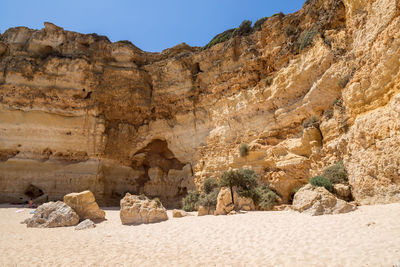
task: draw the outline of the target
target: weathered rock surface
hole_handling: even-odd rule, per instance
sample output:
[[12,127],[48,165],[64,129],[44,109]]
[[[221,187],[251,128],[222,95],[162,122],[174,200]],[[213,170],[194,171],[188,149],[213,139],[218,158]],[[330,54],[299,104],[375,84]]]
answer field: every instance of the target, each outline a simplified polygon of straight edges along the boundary
[[334,193],[340,198],[344,200],[348,201],[352,199],[351,191],[351,187],[349,185],[341,184],[334,184],[333,189]]
[[105,220],[105,212],[99,208],[99,207],[92,192],[88,191],[84,191],[79,193],[71,193],[64,196],[64,203],[71,207],[79,216],[81,220],[89,219],[94,221]]
[[239,196],[238,199],[237,209],[240,210],[249,211],[253,211],[255,210],[255,206],[254,202],[251,198],[247,198]]
[[217,215],[225,215],[234,210],[237,209],[238,205],[238,195],[236,191],[237,190],[233,190],[233,203],[232,200],[232,196],[230,188],[222,187],[219,192],[217,200],[217,204],[216,209],[214,214]]
[[78,224],[75,228],[75,230],[84,230],[94,228],[96,227],[95,223],[91,220],[89,219],[87,219],[83,221]]
[[326,189],[322,187],[315,187],[309,184],[299,190],[294,196],[292,208],[297,211],[315,216],[317,215],[346,213],[355,210],[356,206],[347,202],[336,197]]
[[163,221],[168,220],[168,216],[165,208],[160,204],[153,200],[151,200],[144,196],[138,196],[127,193],[120,203],[120,217],[122,224],[127,225],[134,225],[146,223],[154,223]]
[[202,206],[199,206],[198,209],[198,216],[213,215],[215,214],[215,210],[214,208],[210,208]]
[[[67,31],[50,23],[40,30],[19,27],[6,30],[0,37],[0,202],[17,202],[25,198],[24,191],[30,184],[36,185],[52,199],[60,199],[69,192],[92,191],[100,204],[116,205],[126,192],[144,193],[152,197],[158,197],[167,206],[178,208],[182,197],[208,177],[218,177],[227,169],[251,166],[265,182],[281,195],[283,203],[289,202],[293,190],[336,161],[343,160],[347,170],[354,199],[361,204],[386,203],[400,200],[400,157],[398,149],[400,142],[400,12],[398,0],[310,0],[296,13],[269,17],[259,30],[245,36],[238,36],[207,49],[202,49],[182,44],[158,53],[146,53],[128,42],[110,42],[107,37]],[[302,122],[314,115],[320,119],[319,125],[303,129]],[[250,154],[241,158],[237,149],[241,143],[249,144]]]
[[27,224],[27,227],[46,228],[60,227],[77,225],[79,222],[79,216],[71,207],[60,201],[55,202],[49,202],[42,205],[37,208],[32,218],[26,219],[23,223]]
[[188,216],[188,213],[182,210],[180,210],[174,209],[172,212],[173,217],[175,218],[179,218],[183,217]]

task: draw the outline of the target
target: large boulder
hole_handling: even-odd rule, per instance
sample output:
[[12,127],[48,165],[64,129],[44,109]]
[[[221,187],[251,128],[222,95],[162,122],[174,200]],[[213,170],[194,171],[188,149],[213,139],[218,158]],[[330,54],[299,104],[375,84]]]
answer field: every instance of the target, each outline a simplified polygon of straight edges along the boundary
[[49,202],[42,205],[37,208],[32,218],[26,219],[23,223],[27,224],[27,227],[46,228],[60,227],[77,225],[79,222],[79,216],[71,207],[60,201],[55,202]]
[[345,213],[355,210],[356,206],[338,198],[323,187],[315,187],[309,184],[302,188],[295,194],[292,207],[293,209],[307,214],[314,215],[334,214]]
[[238,201],[238,195],[235,189],[233,191],[233,196],[234,203],[232,203],[232,196],[230,188],[226,187],[222,187],[218,195],[217,202],[216,210],[214,214],[217,215],[225,215],[232,211],[233,210],[237,209]]
[[123,199],[121,199],[120,204],[121,207],[120,212],[120,217],[122,224],[127,225],[135,225],[145,223],[154,223],[163,221],[168,220],[168,216],[166,210],[161,203],[149,199],[143,195],[139,196],[127,193]]
[[105,220],[105,212],[99,208],[99,207],[92,192],[90,191],[84,191],[79,193],[71,193],[64,196],[64,202],[69,206],[74,209],[79,216],[81,220],[89,219],[95,221]]

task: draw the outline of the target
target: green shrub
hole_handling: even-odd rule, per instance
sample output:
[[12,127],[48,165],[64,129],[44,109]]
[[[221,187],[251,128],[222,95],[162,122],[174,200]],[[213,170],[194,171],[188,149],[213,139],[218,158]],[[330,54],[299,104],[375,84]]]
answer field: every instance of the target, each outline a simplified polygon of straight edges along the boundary
[[219,191],[219,188],[215,188],[210,192],[201,194],[200,199],[199,197],[198,205],[199,205],[203,206],[209,210],[215,208],[217,204],[217,199]]
[[214,189],[218,188],[218,183],[216,179],[214,178],[206,178],[203,183],[203,191],[206,195],[207,194],[211,193]]
[[187,195],[183,200],[183,210],[188,212],[196,210],[198,206],[199,196],[200,196],[198,192],[194,191],[189,191]]
[[318,128],[319,126],[319,121],[318,117],[317,117],[314,115],[304,121],[303,123],[303,127],[304,129],[312,127]]
[[333,189],[332,183],[331,182],[328,178],[321,176],[315,176],[310,180],[310,184],[314,186],[323,187],[327,189],[328,191],[332,191]]
[[338,106],[341,107],[342,105],[342,100],[341,99],[337,99],[333,101],[332,104],[332,108],[336,107],[334,106]]
[[242,143],[239,147],[240,156],[243,157],[247,156],[249,152],[249,148],[247,144],[246,143]]
[[347,172],[344,166],[343,161],[340,161],[325,169],[323,173],[323,176],[330,180],[331,183],[334,184],[342,183],[344,184],[348,184],[348,179]]
[[125,44],[133,45],[131,41],[127,40],[119,40],[121,41],[117,41],[116,43],[120,43]]
[[158,207],[161,207],[162,205],[161,201],[160,200],[158,197],[154,198],[153,201],[155,201]]
[[254,190],[254,194],[252,198],[255,204],[259,206],[263,209],[270,209],[277,203],[278,195],[266,185],[260,185]]
[[204,49],[207,49],[219,43],[225,42],[226,41],[232,38],[233,34],[234,30],[235,32],[235,27],[234,29],[230,29],[221,33],[217,35],[205,46],[204,45]]
[[305,48],[307,47],[312,43],[313,39],[318,33],[317,31],[309,30],[308,31],[304,31],[300,36],[300,42],[299,51],[301,51]]
[[249,20],[244,20],[240,25],[239,27],[234,30],[233,35],[234,36],[243,36],[251,33],[252,31],[252,26],[251,28],[252,22]]
[[259,19],[254,23],[253,29],[255,30],[253,31],[258,31],[262,29],[262,24],[263,26],[264,22],[268,20],[268,17],[264,17]]
[[233,187],[237,187],[239,195],[246,197],[250,197],[254,188],[257,186],[257,176],[253,170],[247,169],[243,169],[239,170],[230,170],[223,173],[220,182],[220,187],[229,187],[231,191],[232,203],[234,203],[233,192]]

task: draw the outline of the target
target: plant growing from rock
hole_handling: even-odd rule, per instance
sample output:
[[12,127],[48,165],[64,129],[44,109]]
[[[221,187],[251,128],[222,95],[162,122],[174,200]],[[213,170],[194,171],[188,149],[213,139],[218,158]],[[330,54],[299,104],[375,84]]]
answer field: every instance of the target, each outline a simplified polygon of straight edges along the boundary
[[232,202],[234,205],[234,198],[233,187],[236,187],[239,195],[246,197],[251,197],[252,191],[257,185],[257,176],[253,170],[247,169],[243,169],[239,170],[231,170],[224,172],[220,180],[220,187],[229,187],[231,192]]
[[249,151],[249,147],[246,143],[242,143],[239,147],[239,152],[241,157],[244,157],[248,155]]
[[344,184],[348,184],[348,177],[347,172],[343,163],[343,161],[338,161],[340,162],[337,162],[333,165],[325,169],[322,176],[323,176],[328,179],[329,179],[332,184],[337,184],[341,183]]
[[158,197],[154,198],[153,201],[155,201],[158,207],[161,207],[162,205],[161,201],[160,200]]
[[306,30],[308,31],[304,31],[300,36],[300,41],[299,50],[300,52],[305,48],[309,46],[312,42],[314,38],[318,33],[317,31],[311,30]]
[[315,176],[310,180],[310,184],[314,186],[321,187],[323,187],[329,191],[332,192],[333,188],[331,181],[327,178],[322,176]]
[[187,195],[183,200],[183,210],[187,212],[190,212],[196,210],[198,206],[198,203],[200,195],[198,192],[194,191],[189,191]]
[[264,17],[259,19],[255,22],[253,27],[254,31],[257,31],[261,30],[262,26],[267,19],[268,21],[268,17]]

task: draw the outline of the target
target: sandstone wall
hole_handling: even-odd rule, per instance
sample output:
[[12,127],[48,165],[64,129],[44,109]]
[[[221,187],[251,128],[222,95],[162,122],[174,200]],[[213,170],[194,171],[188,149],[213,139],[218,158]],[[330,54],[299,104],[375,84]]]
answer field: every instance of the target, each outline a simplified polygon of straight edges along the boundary
[[[247,36],[238,36],[205,50],[182,44],[159,53],[147,53],[126,42],[111,43],[106,37],[66,31],[48,22],[41,31],[21,27],[9,29],[0,36],[0,202],[24,200],[24,190],[31,184],[38,186],[53,199],[60,199],[65,194],[75,191],[92,190],[100,204],[116,205],[127,191],[158,197],[168,206],[177,206],[186,192],[195,188],[207,177],[216,177],[229,168],[252,167],[260,176],[260,180],[269,184],[280,193],[284,201],[289,201],[292,190],[322,171],[324,167],[338,160],[344,160],[356,200],[363,204],[400,201],[399,153],[396,148],[399,143],[400,53],[400,8],[397,0],[356,1],[352,0],[310,0],[296,13],[271,17],[263,24],[262,29]],[[320,127],[303,130],[302,123],[313,115],[320,117]],[[241,158],[237,149],[242,142],[250,145],[250,155]],[[310,45],[300,50],[304,36],[313,32]],[[338,105],[332,105],[334,100],[340,100]]]

